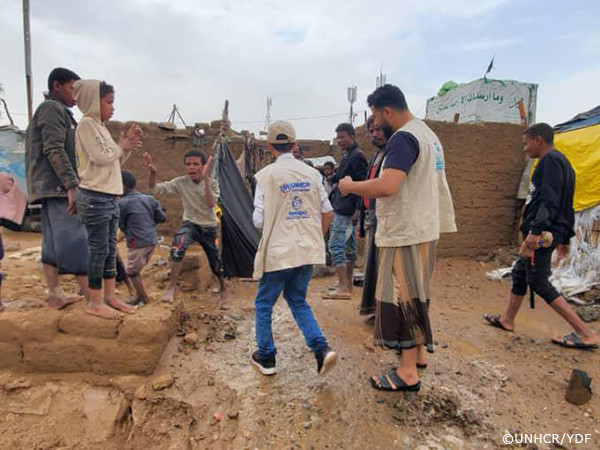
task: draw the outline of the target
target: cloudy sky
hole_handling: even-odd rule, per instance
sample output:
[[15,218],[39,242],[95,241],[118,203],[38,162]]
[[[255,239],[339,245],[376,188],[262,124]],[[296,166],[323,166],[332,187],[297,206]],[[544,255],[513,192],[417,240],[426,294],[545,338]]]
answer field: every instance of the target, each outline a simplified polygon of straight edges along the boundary
[[[537,120],[556,124],[600,103],[600,2],[583,0],[382,0],[377,2],[361,0],[312,0],[308,1],[258,0],[112,0],[61,1],[31,0],[31,21],[35,104],[41,100],[49,71],[56,66],[70,67],[83,77],[103,79],[116,86],[116,120],[165,121],[176,102],[186,122],[205,122],[219,118],[224,99],[230,99],[230,116],[234,129],[260,130],[264,124],[266,97],[273,98],[272,118],[292,120],[300,137],[330,138],[337,123],[347,120],[346,87],[352,84],[358,87],[357,111],[364,111],[366,97],[373,89],[381,66],[389,82],[401,86],[415,115],[424,116],[426,99],[434,95],[445,81],[467,82],[482,76],[490,60],[495,54],[495,68],[490,77],[539,83]],[[0,0],[0,78],[5,98],[19,126],[26,126],[22,14],[21,0]]]

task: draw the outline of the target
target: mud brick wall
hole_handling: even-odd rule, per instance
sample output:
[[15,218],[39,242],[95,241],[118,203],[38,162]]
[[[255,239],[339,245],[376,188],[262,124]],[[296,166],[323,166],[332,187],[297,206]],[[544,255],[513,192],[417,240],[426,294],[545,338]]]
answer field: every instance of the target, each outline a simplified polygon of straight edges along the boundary
[[[457,124],[442,122],[427,122],[441,140],[445,154],[447,178],[454,201],[458,233],[443,235],[438,248],[438,255],[446,257],[475,257],[485,255],[496,249],[513,243],[516,237],[517,202],[516,198],[517,192],[526,161],[522,148],[521,139],[524,127],[518,125],[494,123],[472,124]],[[358,127],[357,134],[360,145],[371,155],[373,150],[363,127]]]
[[148,374],[152,373],[161,356],[168,341],[173,334],[179,321],[180,308],[167,305],[150,305],[137,311],[136,314],[125,317],[120,321],[97,318],[87,314],[83,310],[61,311],[35,310],[4,312],[0,315],[0,369],[8,369],[27,372],[89,372],[111,374]]
[[[205,123],[173,131],[160,129],[156,123],[139,123],[145,134],[145,139],[141,149],[135,151],[124,165],[123,168],[133,172],[137,179],[139,190],[143,192],[147,191],[148,172],[145,167],[142,154],[147,151],[153,158],[158,170],[157,182],[166,181],[185,174],[183,159],[185,152],[192,147],[199,147],[209,155],[214,154],[213,147],[214,141],[219,134],[220,121],[214,121],[209,124]],[[158,232],[165,237],[168,243],[179,227],[182,217],[181,199],[176,196],[166,196],[162,195],[157,197],[163,208],[167,210],[167,223],[158,226]],[[303,150],[306,157],[322,156],[331,153],[331,146],[328,141],[312,140],[299,140],[299,144]],[[231,131],[227,135],[230,148],[236,160],[244,150],[245,139],[241,134]],[[108,127],[115,139],[127,124],[120,122],[109,122]],[[197,127],[205,130],[205,138],[199,139],[192,134]],[[264,146],[264,141],[258,144]]]
[[[457,124],[442,122],[428,122],[439,137],[445,149],[447,177],[453,197],[459,232],[454,234],[442,236],[439,248],[439,256],[477,257],[514,242],[516,235],[517,192],[525,162],[521,141],[523,127],[519,125],[491,123],[475,124]],[[171,131],[160,130],[155,123],[141,124],[147,136],[141,150],[136,151],[123,167],[137,175],[139,190],[146,191],[148,175],[141,156],[147,150],[153,157],[158,167],[158,181],[163,181],[184,174],[183,155],[187,149],[199,143],[192,137],[193,127]],[[159,233],[167,238],[167,243],[180,224],[182,212],[180,199],[176,196],[157,196],[160,202],[167,211],[167,223],[158,227]],[[332,155],[339,161],[342,151],[328,141],[310,140],[299,140],[307,158]],[[219,121],[208,124],[198,124],[206,128],[206,138],[200,147],[211,155],[213,142],[218,132]],[[244,137],[232,131],[229,137],[231,150],[237,158],[244,149]],[[373,150],[363,125],[357,128],[357,139],[369,158]],[[122,123],[114,122],[108,125],[115,136],[123,126]]]

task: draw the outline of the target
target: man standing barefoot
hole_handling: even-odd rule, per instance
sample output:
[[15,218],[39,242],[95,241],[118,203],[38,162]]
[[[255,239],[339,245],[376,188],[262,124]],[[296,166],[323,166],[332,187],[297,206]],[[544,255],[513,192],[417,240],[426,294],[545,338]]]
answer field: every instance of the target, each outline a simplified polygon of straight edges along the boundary
[[48,308],[53,309],[60,309],[74,302],[81,300],[82,296],[67,296],[61,289],[59,279],[60,274],[75,274],[81,292],[87,295],[87,261],[89,256],[86,230],[75,215],[77,210],[75,200],[79,184],[77,155],[75,148],[75,131],[76,123],[70,109],[76,104],[73,91],[73,84],[81,78],[69,69],[57,68],[50,73],[48,80],[49,93],[45,100],[39,105],[27,130],[26,151],[26,168],[29,199],[31,203],[39,203],[42,207],[42,263],[48,291]]

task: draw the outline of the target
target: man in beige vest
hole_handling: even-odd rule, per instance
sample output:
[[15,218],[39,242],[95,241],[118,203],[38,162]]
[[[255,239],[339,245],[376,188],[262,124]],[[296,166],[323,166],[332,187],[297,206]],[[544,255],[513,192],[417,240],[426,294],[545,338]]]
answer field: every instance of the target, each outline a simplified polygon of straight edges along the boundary
[[377,228],[375,241],[379,251],[379,268],[376,292],[377,301],[375,331],[375,344],[402,351],[400,366],[379,377],[373,377],[369,380],[375,389],[393,391],[419,391],[420,384],[417,368],[425,368],[427,364],[424,349],[433,353],[433,341],[428,312],[430,297],[430,280],[434,265],[436,244],[441,233],[456,231],[453,206],[445,174],[445,164],[442,146],[438,138],[428,126],[410,113],[403,93],[396,86],[384,85],[372,93],[367,100],[377,123],[381,126],[388,139],[387,148],[379,177],[368,181],[358,182],[347,179],[341,180],[339,187],[342,193],[378,199],[376,205]]
[[312,275],[312,265],[325,263],[325,245],[323,235],[331,223],[332,209],[324,189],[319,172],[293,157],[291,152],[297,147],[294,128],[288,122],[275,122],[269,127],[267,148],[277,158],[276,162],[264,168],[256,174],[257,185],[255,195],[253,220],[256,227],[262,229],[262,236],[255,259],[254,277],[260,280],[255,301],[255,327],[258,350],[252,354],[252,362],[263,375],[272,375],[276,373],[276,349],[272,333],[272,309],[282,292],[308,345],[316,356],[318,375],[323,375],[335,365],[338,357],[331,349],[322,333],[306,300],[307,287]]

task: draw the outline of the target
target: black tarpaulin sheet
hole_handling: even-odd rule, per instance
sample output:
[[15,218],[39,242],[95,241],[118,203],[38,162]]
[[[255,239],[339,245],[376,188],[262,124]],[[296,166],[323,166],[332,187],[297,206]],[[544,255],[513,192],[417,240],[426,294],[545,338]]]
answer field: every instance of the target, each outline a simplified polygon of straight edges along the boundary
[[253,207],[253,200],[234,159],[233,155],[226,142],[220,141],[217,146],[216,157],[216,165],[215,169],[218,173],[220,188],[220,194],[219,205],[222,211],[221,225],[222,233],[222,257],[225,271],[228,277],[251,277],[253,272],[254,260],[260,237],[258,230],[254,226],[252,221]]

